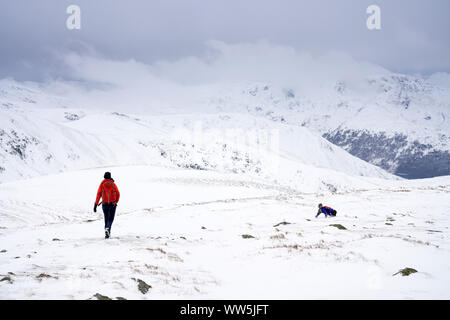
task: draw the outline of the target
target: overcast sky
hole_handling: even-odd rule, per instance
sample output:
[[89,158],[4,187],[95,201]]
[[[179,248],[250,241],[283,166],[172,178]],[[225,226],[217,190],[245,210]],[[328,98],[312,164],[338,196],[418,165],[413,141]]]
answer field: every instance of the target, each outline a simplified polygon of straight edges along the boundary
[[[0,0],[0,78],[11,77],[20,80],[43,80],[49,78],[64,78],[70,76],[60,57],[73,52],[116,60],[134,59],[145,64],[150,64],[160,60],[174,61],[187,56],[204,56],[209,40],[217,40],[231,44],[266,40],[271,44],[291,47],[300,52],[307,52],[313,55],[334,51],[342,51],[359,60],[371,62],[397,72],[430,74],[439,71],[450,72],[450,0],[316,0],[312,1],[288,0],[103,0],[41,0],[37,1],[21,0]],[[381,7],[381,30],[369,31],[366,26],[366,7],[375,3]],[[66,28],[67,8],[71,3],[81,7],[81,30],[70,30]]]

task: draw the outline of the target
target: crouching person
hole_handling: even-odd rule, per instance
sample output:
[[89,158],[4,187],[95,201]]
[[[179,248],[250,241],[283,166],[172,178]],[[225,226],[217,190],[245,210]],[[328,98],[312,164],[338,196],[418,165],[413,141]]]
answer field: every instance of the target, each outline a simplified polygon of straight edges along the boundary
[[337,211],[330,207],[326,206],[324,206],[320,203],[318,206],[318,211],[316,217],[315,215],[316,219],[322,212],[325,216],[325,217],[332,216],[336,216],[337,212]]

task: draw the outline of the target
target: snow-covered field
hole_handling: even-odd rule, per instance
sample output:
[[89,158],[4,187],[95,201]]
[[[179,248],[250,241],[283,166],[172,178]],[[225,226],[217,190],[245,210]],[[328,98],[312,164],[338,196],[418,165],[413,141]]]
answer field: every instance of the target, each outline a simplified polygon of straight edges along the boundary
[[[119,166],[72,171],[0,184],[0,299],[95,299],[100,294],[111,298],[142,299],[179,299],[183,298],[254,299],[450,299],[450,263],[450,217],[446,214],[450,200],[450,177],[411,181],[374,179],[349,191],[303,193],[297,189],[236,174],[153,166]],[[122,194],[112,232],[112,239],[104,239],[101,207],[96,214],[92,210],[96,192],[104,172],[110,170]],[[314,217],[319,201],[336,208],[339,214],[334,218]],[[408,266],[419,271],[408,276],[395,273]],[[330,224],[340,224],[347,229],[342,230]]]
[[[432,145],[438,135],[445,153],[448,129],[444,124],[447,105],[437,98],[430,115],[414,112],[428,100],[421,90],[416,96],[399,97],[401,110],[387,107],[398,89],[378,99],[349,100],[348,104],[330,103],[326,95],[319,95],[325,102],[310,103],[293,90],[280,90],[264,85],[242,89],[242,85],[174,88],[176,100],[149,101],[141,96],[108,89],[52,95],[49,88],[5,80],[0,82],[0,299],[97,299],[103,297],[133,299],[242,299],[379,299],[449,299],[450,257],[448,204],[450,199],[450,176],[419,180],[406,180],[390,174],[376,161],[367,162],[350,154],[338,140],[333,144],[320,135],[336,127],[361,129],[349,120],[362,125],[395,127],[399,119],[405,119],[408,128],[422,118],[412,129],[418,140],[429,126]],[[92,211],[97,189],[105,171],[111,171],[122,194],[110,239],[104,239],[101,207],[96,214]],[[397,154],[406,148],[401,139],[388,148],[385,140],[362,139],[357,145],[362,153],[373,154],[396,166],[390,153]],[[338,210],[336,218],[315,217],[319,201]],[[441,162],[421,160],[425,166],[446,174],[447,158],[434,154]],[[390,82],[394,88],[415,82],[398,79]],[[396,273],[406,267],[418,271],[407,276]],[[336,88],[345,101],[345,83]],[[349,132],[350,141],[359,135]],[[138,112],[141,101],[144,112]],[[421,145],[412,143],[421,152]]]

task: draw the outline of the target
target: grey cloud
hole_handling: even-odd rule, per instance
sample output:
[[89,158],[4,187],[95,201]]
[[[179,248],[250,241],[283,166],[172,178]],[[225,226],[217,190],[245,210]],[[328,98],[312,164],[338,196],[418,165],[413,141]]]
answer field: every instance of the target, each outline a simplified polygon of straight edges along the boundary
[[[175,60],[188,56],[204,56],[209,40],[219,40],[227,43],[254,42],[263,40],[319,55],[334,50],[345,52],[357,59],[378,64],[393,71],[415,73],[450,72],[450,44],[448,32],[450,28],[450,0],[423,1],[419,0],[340,0],[299,1],[295,0],[214,0],[131,0],[127,1],[91,0],[43,0],[37,1],[15,0],[1,0],[0,5],[0,78],[13,77],[20,80],[42,80],[48,78],[69,76],[67,68],[58,57],[62,54],[73,52],[96,54],[109,59],[123,60],[132,59],[151,65],[158,60]],[[365,10],[369,4],[378,4],[382,11],[382,31],[368,31],[365,25],[366,17]],[[66,9],[69,4],[78,4],[82,11],[82,29],[70,31],[65,28]]]

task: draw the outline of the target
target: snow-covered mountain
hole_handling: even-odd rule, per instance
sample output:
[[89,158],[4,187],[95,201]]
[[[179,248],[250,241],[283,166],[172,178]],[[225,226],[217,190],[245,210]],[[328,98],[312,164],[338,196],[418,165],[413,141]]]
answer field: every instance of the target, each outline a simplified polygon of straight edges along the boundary
[[[1,81],[0,97],[0,298],[137,299],[178,298],[276,298],[440,298],[449,296],[446,262],[449,255],[449,220],[443,215],[449,199],[449,177],[412,180],[401,179],[376,166],[356,157],[322,137],[344,126],[370,135],[385,130],[387,136],[401,132],[409,139],[422,139],[445,154],[447,139],[435,139],[438,133],[446,134],[447,128],[435,118],[439,109],[445,115],[446,101],[427,110],[430,120],[414,121],[419,115],[415,102],[382,104],[388,94],[380,92],[377,99],[355,92],[343,83],[328,95],[307,98],[295,89],[266,84],[211,85],[197,99],[198,105],[192,109],[181,103],[176,113],[151,108],[145,113],[134,112],[130,102],[130,110],[99,107],[102,103],[88,95],[84,100],[57,94],[38,85]],[[103,220],[100,208],[93,214],[92,207],[99,182],[106,169],[112,172],[122,194],[110,240],[103,239]],[[339,214],[333,218],[315,217],[319,201],[336,208]],[[385,143],[372,138],[366,141],[371,152]],[[348,94],[348,107],[332,104]],[[349,116],[362,100],[368,104],[353,116]],[[394,147],[387,144],[385,153],[375,153],[387,158]],[[425,99],[431,93],[422,92],[417,96]],[[415,272],[405,278],[402,270]],[[389,118],[389,108],[398,108]],[[349,144],[357,146],[357,135]],[[424,129],[424,122],[435,124]],[[376,84],[367,81],[369,89]]]
[[57,172],[103,166],[132,165],[157,165],[242,174],[261,180],[281,183],[286,186],[312,192],[319,190],[341,190],[355,186],[363,187],[357,177],[394,178],[390,174],[353,156],[303,127],[277,122],[250,114],[217,112],[213,114],[143,115],[119,113],[68,107],[72,102],[27,87],[10,85],[9,90],[3,89],[1,116],[0,147],[1,169],[0,178],[2,182]]
[[258,115],[277,122],[306,127],[318,133],[334,144],[342,147],[353,155],[405,178],[421,178],[450,174],[450,88],[422,78],[391,73],[386,75],[367,77],[363,82],[355,83],[340,81],[322,86],[319,94],[296,90],[295,86],[285,87],[263,83],[241,85],[218,90],[207,104],[221,110],[245,110],[251,114]]
[[[317,136],[321,136],[355,156],[401,177],[418,178],[450,174],[450,126],[448,120],[450,109],[450,89],[441,81],[386,72],[378,76],[369,76],[364,79],[326,82],[317,90],[306,91],[297,87],[254,82],[200,85],[179,91],[192,96],[188,101],[181,100],[172,108],[160,108],[150,103],[145,113],[133,112],[133,101],[125,108],[107,110],[96,107],[97,101],[91,97],[82,100],[82,94],[76,97],[56,94],[42,86],[5,80],[0,81],[0,103],[1,119],[0,144],[1,148],[0,181],[69,169],[112,164],[124,165],[156,163],[204,169],[216,168],[224,163],[230,163],[223,170],[234,172],[246,172],[257,169],[257,176],[271,175],[261,165],[261,159],[245,159],[249,149],[248,143],[245,151],[229,144],[224,148],[224,134],[233,128],[243,131],[239,134],[244,136],[251,130],[266,134],[265,143],[271,143],[270,139],[278,135],[281,159],[333,170],[353,175],[385,177],[386,173],[349,156]],[[214,137],[206,144],[187,140],[202,131],[197,137],[217,129],[223,137],[216,142]],[[173,137],[174,132],[181,129],[189,133]],[[300,180],[290,173],[294,180]],[[232,156],[235,151],[240,156]]]

